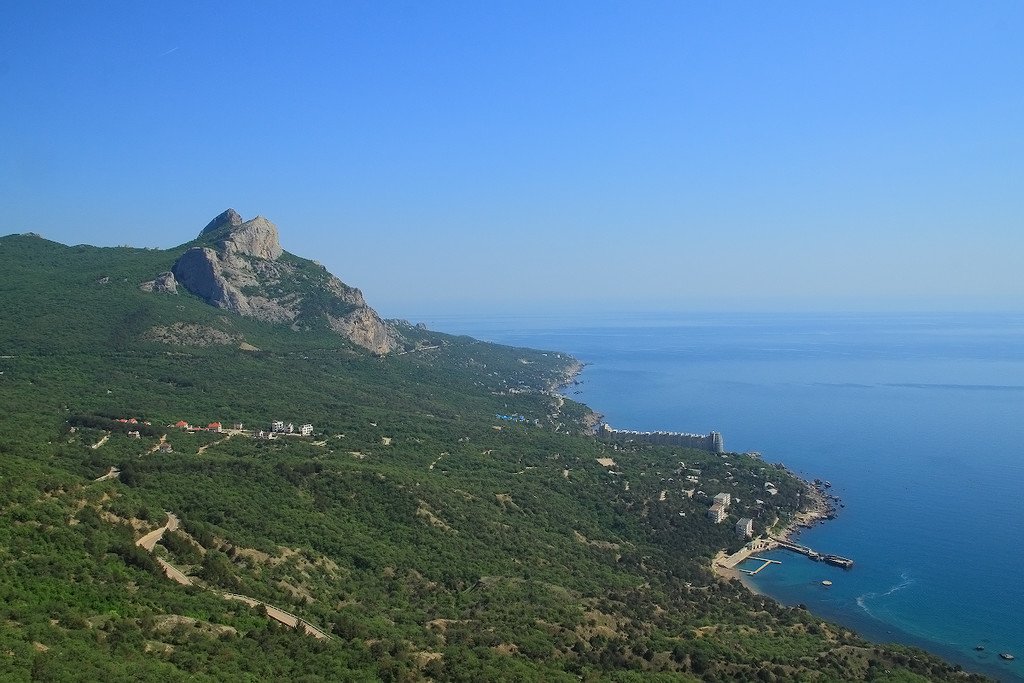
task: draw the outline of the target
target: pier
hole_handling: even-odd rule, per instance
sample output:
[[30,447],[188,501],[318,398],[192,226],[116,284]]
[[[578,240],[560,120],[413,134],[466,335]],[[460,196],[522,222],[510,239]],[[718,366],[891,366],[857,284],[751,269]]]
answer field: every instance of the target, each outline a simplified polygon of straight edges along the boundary
[[[726,569],[734,569],[752,576],[757,574],[772,564],[781,564],[781,561],[755,556],[755,553],[765,552],[780,548],[803,555],[812,560],[826,563],[846,569],[851,569],[855,561],[838,555],[820,553],[807,546],[774,537],[755,539],[745,545],[737,552],[727,556],[722,552],[712,563]],[[763,563],[754,570],[741,569],[737,566],[748,559]]]
[[823,554],[813,550],[809,547],[788,541],[779,539],[775,539],[778,547],[786,549],[806,556],[815,561],[822,561],[846,569],[853,568],[854,560],[833,554]]
[[757,569],[751,570],[740,569],[745,573],[752,576],[760,572],[771,564],[781,564],[781,561],[758,557],[750,557],[749,559],[763,563]]

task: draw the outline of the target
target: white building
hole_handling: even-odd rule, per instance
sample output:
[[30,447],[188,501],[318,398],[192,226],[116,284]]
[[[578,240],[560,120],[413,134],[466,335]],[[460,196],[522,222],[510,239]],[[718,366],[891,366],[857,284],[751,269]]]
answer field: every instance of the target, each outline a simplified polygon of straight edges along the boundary
[[727,512],[724,506],[717,502],[707,510],[707,517],[717,524],[725,520]]
[[313,425],[307,423],[300,426],[300,434],[303,436],[311,436],[313,433]]
[[288,423],[287,428],[287,433],[291,434],[295,432],[295,428],[293,423]]
[[285,426],[283,421],[275,421],[272,423],[271,430],[273,432],[285,432]]
[[736,533],[742,538],[751,538],[753,535],[753,519],[744,517],[742,518],[736,523],[735,528]]
[[713,497],[715,504],[721,504],[724,508],[728,508],[731,502],[731,494],[727,493],[720,493]]

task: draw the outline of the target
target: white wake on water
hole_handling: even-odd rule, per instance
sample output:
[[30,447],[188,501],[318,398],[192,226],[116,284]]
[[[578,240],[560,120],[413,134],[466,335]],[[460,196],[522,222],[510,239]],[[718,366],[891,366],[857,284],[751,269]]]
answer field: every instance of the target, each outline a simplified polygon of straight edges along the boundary
[[915,580],[910,575],[909,570],[903,570],[900,574],[900,581],[883,593],[873,592],[868,592],[861,595],[856,598],[856,603],[863,611],[871,616],[875,616],[867,606],[868,601],[889,596],[906,588],[914,584]]

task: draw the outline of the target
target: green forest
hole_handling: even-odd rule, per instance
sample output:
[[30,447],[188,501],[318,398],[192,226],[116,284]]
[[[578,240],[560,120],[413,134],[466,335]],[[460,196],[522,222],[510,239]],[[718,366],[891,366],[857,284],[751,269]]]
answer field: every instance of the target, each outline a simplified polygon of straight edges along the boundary
[[[755,455],[719,454],[673,447],[602,443],[590,433],[591,410],[555,392],[579,370],[578,361],[555,350],[512,348],[439,333],[397,320],[404,352],[377,357],[318,326],[296,329],[229,314],[187,294],[144,292],[138,285],[167,269],[188,245],[170,250],[65,246],[27,235],[0,238],[0,680],[8,681],[339,681],[343,680],[886,681],[984,680],[914,648],[868,643],[853,632],[715,577],[709,567],[715,553],[741,547],[732,526],[739,517],[751,517],[758,533],[797,514],[806,484]],[[330,637],[319,639],[269,618],[266,608],[223,598],[227,591],[288,611]],[[227,343],[168,343],[151,332],[179,324],[192,325]],[[714,525],[703,515],[713,495],[723,490],[737,498],[725,523]],[[315,426],[313,436],[252,437],[277,421]],[[149,552],[135,544],[140,537],[165,525],[170,512],[181,522]],[[191,431],[179,423],[242,425],[242,432]],[[191,586],[168,579],[161,561],[184,572]],[[685,474],[700,470],[699,491],[688,496]],[[779,494],[759,503],[766,480],[776,484]]]

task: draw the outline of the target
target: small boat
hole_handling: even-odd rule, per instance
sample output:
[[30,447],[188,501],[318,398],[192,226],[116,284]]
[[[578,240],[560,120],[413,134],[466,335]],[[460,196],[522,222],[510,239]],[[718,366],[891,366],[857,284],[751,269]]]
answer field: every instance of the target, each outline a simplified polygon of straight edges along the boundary
[[985,649],[985,647],[981,645],[977,645],[974,649],[976,651],[984,651]]
[[821,583],[822,586],[828,587],[833,585],[833,582],[829,580],[822,580]]
[[1000,658],[1007,661],[1013,661],[1015,658],[1013,654],[1008,653],[1004,652],[999,654]]

